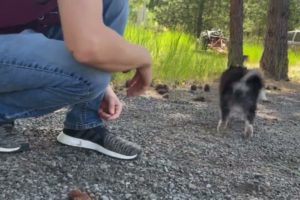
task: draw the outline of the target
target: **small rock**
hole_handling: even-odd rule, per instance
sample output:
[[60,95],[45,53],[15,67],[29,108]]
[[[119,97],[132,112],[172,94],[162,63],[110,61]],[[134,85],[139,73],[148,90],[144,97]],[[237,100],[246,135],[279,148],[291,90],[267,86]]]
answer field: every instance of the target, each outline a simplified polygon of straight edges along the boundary
[[67,177],[71,179],[73,178],[73,175],[69,173],[67,173]]
[[101,200],[110,200],[109,197],[105,196],[107,195],[102,195],[101,198]]
[[128,193],[129,194],[125,194],[125,198],[128,199],[129,199],[133,196],[132,195]]
[[110,167],[106,164],[101,164],[100,167],[100,169],[105,170],[106,170]]
[[152,192],[149,196],[150,200],[156,200],[157,198],[158,197],[154,194]]
[[170,183],[169,188],[170,186],[171,191],[175,186],[174,183]]
[[131,167],[134,167],[134,164],[132,163],[127,164]]
[[142,177],[138,178],[139,182],[144,182],[146,180]]
[[210,90],[210,85],[206,84],[204,86],[204,90],[205,92],[209,92]]
[[207,183],[206,188],[211,188],[211,186],[212,185],[208,184]]
[[165,172],[169,172],[168,168],[165,166],[164,169]]
[[189,185],[190,190],[191,189],[196,190],[197,188],[197,186],[191,183]]
[[265,177],[261,174],[256,173],[255,175],[254,173],[254,178],[257,179],[261,179]]

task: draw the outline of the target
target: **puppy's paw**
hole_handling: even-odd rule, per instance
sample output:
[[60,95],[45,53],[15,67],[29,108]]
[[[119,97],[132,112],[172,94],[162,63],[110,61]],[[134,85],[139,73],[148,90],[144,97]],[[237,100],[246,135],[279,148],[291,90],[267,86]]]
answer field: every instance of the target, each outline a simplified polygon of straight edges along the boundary
[[266,91],[265,90],[261,90],[259,94],[259,98],[262,102],[266,103],[270,103],[270,101],[267,97],[266,95]]
[[225,131],[228,125],[228,121],[225,121],[219,120],[217,128],[217,132],[218,134],[223,133],[224,135],[224,129]]
[[246,139],[250,139],[253,135],[254,129],[253,130],[253,125],[248,122],[246,122],[245,127],[244,135]]

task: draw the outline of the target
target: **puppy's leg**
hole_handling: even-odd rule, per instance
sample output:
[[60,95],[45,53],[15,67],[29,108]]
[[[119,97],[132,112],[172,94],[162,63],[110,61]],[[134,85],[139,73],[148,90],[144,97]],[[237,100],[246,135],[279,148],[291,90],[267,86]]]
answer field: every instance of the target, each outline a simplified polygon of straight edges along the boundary
[[255,118],[256,106],[252,106],[249,110],[246,116],[245,125],[245,129],[244,134],[246,138],[251,138],[253,135],[254,130],[253,126],[254,118]]
[[245,130],[244,135],[245,133],[245,138],[251,138],[253,135],[254,130],[253,129],[253,124],[251,124],[247,119],[245,122]]
[[269,101],[266,95],[266,91],[263,89],[261,89],[259,95],[259,99],[263,101],[264,102],[268,102]]
[[218,123],[217,130],[217,131],[219,134],[222,126],[223,126],[223,129],[226,129],[228,124],[229,118],[230,109],[229,108],[227,104],[226,103],[222,103],[221,106],[221,118]]

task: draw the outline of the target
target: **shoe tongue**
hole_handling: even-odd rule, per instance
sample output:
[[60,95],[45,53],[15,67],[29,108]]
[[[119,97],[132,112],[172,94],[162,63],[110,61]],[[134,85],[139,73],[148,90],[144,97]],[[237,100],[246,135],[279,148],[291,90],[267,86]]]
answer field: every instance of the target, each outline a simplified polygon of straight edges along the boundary
[[104,126],[100,126],[96,127],[88,130],[99,133],[104,134],[108,133],[108,129]]

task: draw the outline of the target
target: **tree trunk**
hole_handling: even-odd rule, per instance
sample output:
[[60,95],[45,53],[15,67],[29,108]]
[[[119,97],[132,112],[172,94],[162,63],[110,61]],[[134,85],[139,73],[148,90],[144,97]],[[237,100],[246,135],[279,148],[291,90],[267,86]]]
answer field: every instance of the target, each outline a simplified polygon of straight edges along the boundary
[[265,38],[264,51],[260,62],[260,66],[267,76],[276,80],[288,80],[288,48],[287,37],[288,27],[289,5],[289,0],[270,0],[269,6],[267,28],[267,32]]
[[229,47],[228,62],[228,66],[235,65],[242,65],[243,63],[243,0],[231,0],[230,3],[230,36]]
[[204,8],[206,0],[200,0],[200,1],[198,0],[198,14],[196,24],[197,22],[196,27],[196,34],[197,38],[199,37],[202,31],[203,23],[203,18]]

